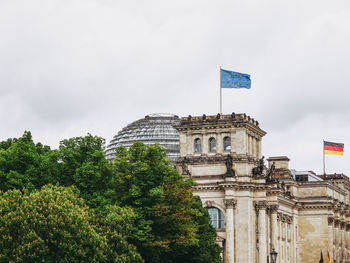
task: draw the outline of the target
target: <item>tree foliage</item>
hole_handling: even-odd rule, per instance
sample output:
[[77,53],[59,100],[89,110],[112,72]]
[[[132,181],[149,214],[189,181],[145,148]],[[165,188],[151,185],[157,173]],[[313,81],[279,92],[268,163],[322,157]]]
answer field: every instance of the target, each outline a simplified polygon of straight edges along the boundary
[[88,135],[84,137],[77,137],[61,141],[60,143],[59,150],[61,166],[59,181],[60,184],[66,186],[75,185],[79,190],[82,196],[90,207],[101,209],[111,203],[108,195],[110,191],[113,174],[111,163],[105,158],[105,154],[103,150],[104,140],[102,137]]
[[93,136],[89,134],[83,137],[77,137],[61,141],[58,150],[51,150],[49,146],[44,146],[40,143],[35,144],[33,140],[30,132],[25,132],[22,137],[15,139],[9,139],[0,143],[0,190],[5,191],[11,189],[27,189],[31,190],[38,189],[47,184],[59,184],[63,186],[75,186],[79,189],[81,197],[85,199],[89,206],[102,209],[106,205],[110,204],[108,197],[107,197],[113,173],[111,164],[106,160],[103,150],[104,141],[101,137]]
[[56,184],[59,172],[59,162],[58,164],[59,155],[57,151],[51,150],[49,146],[44,146],[40,143],[35,144],[32,139],[31,132],[25,132],[22,137],[15,139],[9,139],[0,143],[0,190],[5,191],[9,189],[21,189],[25,188],[30,189],[36,189],[40,188],[44,185],[49,183]]
[[125,237],[133,226],[134,215],[131,209],[115,207],[109,207],[110,212],[106,218],[98,218],[93,210],[89,209],[83,200],[78,197],[75,188],[67,188],[48,185],[44,187],[39,191],[34,191],[29,194],[24,194],[17,190],[10,190],[0,195],[0,262],[116,262],[120,263],[131,262],[143,262],[135,247],[127,242]]
[[[165,157],[165,151],[157,145],[147,146],[137,141],[129,150],[123,147],[118,148],[114,165],[107,161],[103,150],[104,140],[99,137],[90,135],[63,140],[56,151],[39,143],[34,143],[30,132],[25,132],[21,138],[0,142],[0,190],[9,191],[0,195],[0,262],[57,262],[142,262],[141,256],[148,263],[166,263],[185,262],[212,263],[221,262],[219,246],[215,242],[216,233],[211,225],[207,210],[203,207],[198,197],[193,197],[191,190],[193,181],[184,181],[177,171]],[[47,186],[47,184],[63,186]],[[83,261],[89,257],[91,261]]]
[[192,181],[184,181],[177,171],[165,157],[165,151],[157,145],[147,146],[140,142],[136,142],[128,150],[123,147],[118,148],[114,163],[116,171],[114,186],[115,192],[114,201],[123,206],[132,206],[138,215],[138,224],[145,230],[141,238],[136,236],[132,241],[138,248],[145,261],[154,263],[161,262],[180,262],[185,259],[189,262],[220,262],[220,249],[215,242],[215,231],[210,223],[207,211],[204,211],[200,200],[192,195],[191,189]]

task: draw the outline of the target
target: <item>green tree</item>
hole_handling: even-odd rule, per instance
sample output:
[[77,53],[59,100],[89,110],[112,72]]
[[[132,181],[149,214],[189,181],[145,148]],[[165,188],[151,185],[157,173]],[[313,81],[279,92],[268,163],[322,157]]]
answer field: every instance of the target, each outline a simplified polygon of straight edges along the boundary
[[58,150],[51,150],[49,146],[45,146],[40,143],[35,144],[33,140],[30,132],[26,131],[23,136],[17,139],[9,139],[0,143],[0,190],[5,191],[12,189],[26,189],[31,190],[38,189],[47,184],[59,184],[65,186],[69,186],[73,185],[78,188],[81,196],[85,199],[89,206],[101,210],[106,205],[110,204],[110,200],[108,196],[113,173],[111,163],[105,159],[105,155],[103,149],[104,140],[97,136],[88,135],[83,137],[77,137],[61,141]]
[[199,199],[193,196],[191,191],[192,181],[184,181],[177,171],[165,157],[165,151],[157,145],[147,146],[140,142],[136,142],[128,150],[123,147],[118,148],[114,163],[116,171],[115,179],[113,183],[115,190],[113,200],[121,206],[131,206],[137,215],[138,228],[143,230],[142,234],[132,236],[131,240],[137,247],[145,261],[155,263],[162,262],[166,263],[181,262],[186,258],[186,262],[221,262],[220,255],[220,248],[215,242],[216,233],[210,223],[208,213],[204,209]]
[[31,189],[39,188],[48,183],[56,184],[59,173],[59,165],[58,161],[59,157],[58,151],[52,151],[49,146],[45,146],[40,143],[36,144],[33,142],[31,133],[27,131],[19,139],[9,139],[0,143],[0,190],[4,191],[15,188],[20,189],[26,188]]
[[200,197],[196,197],[197,201],[193,203],[193,208],[201,211],[194,218],[198,225],[198,229],[199,243],[187,247],[185,252],[181,254],[176,256],[177,262],[186,263],[190,263],[194,262],[199,263],[206,263],[213,262],[217,263],[222,262],[221,258],[218,256],[222,250],[218,245],[213,245],[213,241],[215,240],[217,235],[215,229],[212,227],[209,215],[207,209],[203,207],[199,198]]
[[54,262],[116,262],[121,263],[132,262],[141,263],[142,260],[135,247],[126,241],[125,235],[133,229],[134,214],[131,209],[112,206],[108,208],[110,212],[106,218],[98,218],[93,210],[89,209],[74,189],[54,186],[44,186],[41,191],[34,191],[26,195],[17,190],[11,190],[0,194],[0,262],[43,262],[47,263]]
[[109,193],[111,190],[111,182],[113,175],[112,164],[105,158],[105,154],[103,150],[104,139],[100,137],[89,134],[87,136],[81,137],[76,137],[61,141],[59,146],[60,162],[61,167],[59,181],[60,184],[66,186],[75,185],[79,190],[81,195],[90,207],[100,210],[110,203]]

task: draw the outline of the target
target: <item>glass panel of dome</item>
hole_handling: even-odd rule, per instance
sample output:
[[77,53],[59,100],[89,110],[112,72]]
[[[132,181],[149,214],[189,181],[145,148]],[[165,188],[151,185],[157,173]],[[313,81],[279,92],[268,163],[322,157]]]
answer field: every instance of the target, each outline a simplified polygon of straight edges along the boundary
[[[171,161],[175,161],[179,155],[179,136],[177,130],[173,126],[179,124],[179,118],[174,115],[168,115],[157,114],[155,115],[149,115],[146,117],[130,124],[125,127],[116,135],[108,146],[106,150],[117,147],[116,145],[123,145],[129,147],[135,141],[141,141],[147,144],[152,144],[157,143],[161,146],[165,148],[167,152],[171,151],[175,151],[175,157],[168,157]],[[168,148],[173,145],[176,145],[175,149]],[[114,159],[114,153],[112,157],[108,157],[108,159]]]

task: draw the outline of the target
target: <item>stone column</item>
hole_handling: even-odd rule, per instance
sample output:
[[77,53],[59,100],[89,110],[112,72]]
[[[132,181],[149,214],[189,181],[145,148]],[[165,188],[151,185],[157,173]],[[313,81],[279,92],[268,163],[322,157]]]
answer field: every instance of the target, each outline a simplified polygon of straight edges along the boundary
[[259,249],[259,263],[266,263],[267,259],[267,246],[266,242],[267,238],[266,234],[266,210],[267,206],[266,201],[259,201],[256,203],[256,207],[258,210],[258,219]]
[[332,217],[328,217],[328,250],[331,256],[333,253],[333,241],[334,243],[333,239],[334,225],[333,227],[334,222],[334,218]]
[[346,229],[345,235],[346,241],[345,239],[346,255],[347,262],[349,262],[350,261],[349,257],[350,245],[349,247],[350,239],[349,241],[350,235],[350,226],[349,221],[346,222],[345,231]]
[[234,210],[236,204],[236,200],[234,199],[225,199],[226,212],[225,229],[226,233],[225,252],[225,262],[228,263],[234,263],[234,258],[235,260],[234,253],[234,214],[233,210]]
[[277,215],[278,205],[271,205],[270,208],[270,230],[270,235],[271,241],[270,250],[272,251],[273,247],[278,253],[278,247],[277,238],[278,234]]
[[337,217],[334,221],[335,230],[335,234],[334,238],[335,242],[335,249],[334,247],[335,257],[336,261],[339,262],[340,260],[340,256],[338,252],[341,250],[339,249],[340,243],[340,236],[339,238],[340,232],[339,228],[340,226],[340,221]]
[[345,221],[342,220],[340,224],[341,234],[341,260],[344,261],[345,259]]
[[294,213],[293,218],[292,226],[293,230],[292,228],[293,238],[293,261],[291,262],[297,262],[297,219]]

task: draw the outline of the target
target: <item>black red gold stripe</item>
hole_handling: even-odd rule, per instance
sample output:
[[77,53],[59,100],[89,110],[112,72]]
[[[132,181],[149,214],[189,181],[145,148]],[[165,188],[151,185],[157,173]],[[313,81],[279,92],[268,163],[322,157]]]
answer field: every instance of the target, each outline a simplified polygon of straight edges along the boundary
[[337,143],[324,141],[324,153],[327,154],[343,155],[344,148],[344,144],[342,143]]

